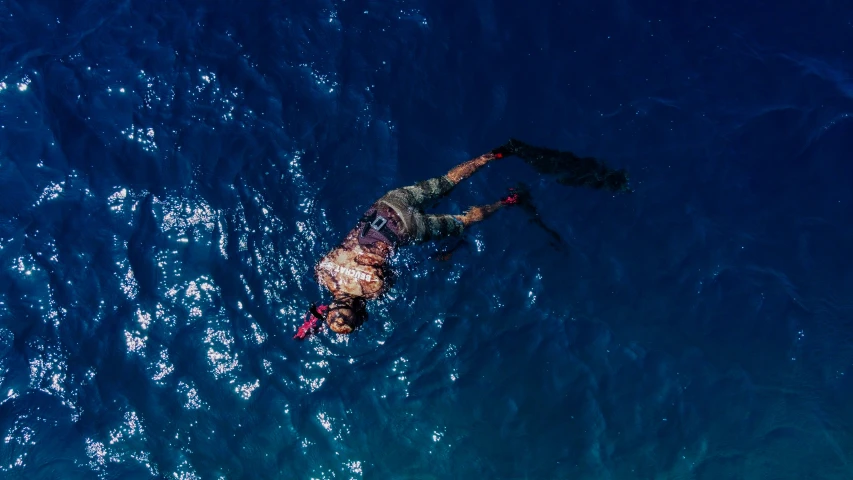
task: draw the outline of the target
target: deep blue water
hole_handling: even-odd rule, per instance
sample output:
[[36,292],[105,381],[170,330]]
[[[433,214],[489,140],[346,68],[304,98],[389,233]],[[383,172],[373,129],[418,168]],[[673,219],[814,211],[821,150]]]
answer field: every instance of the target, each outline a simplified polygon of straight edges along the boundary
[[[829,479],[853,477],[853,161],[853,6],[850,2],[456,1],[5,1],[0,2],[0,446],[3,479],[174,478]],[[561,250],[519,210],[506,210],[474,228],[450,263],[430,259],[440,245],[407,248],[394,261],[400,278],[386,299],[371,305],[369,323],[347,339],[324,333],[303,344],[290,339],[308,303],[326,298],[312,279],[312,267],[383,191],[433,176],[510,138],[600,157],[631,172],[635,194],[621,196],[557,186],[514,159],[491,165],[456,190],[438,210],[457,213],[469,205],[494,201],[520,179],[529,184],[542,217],[566,242]]]

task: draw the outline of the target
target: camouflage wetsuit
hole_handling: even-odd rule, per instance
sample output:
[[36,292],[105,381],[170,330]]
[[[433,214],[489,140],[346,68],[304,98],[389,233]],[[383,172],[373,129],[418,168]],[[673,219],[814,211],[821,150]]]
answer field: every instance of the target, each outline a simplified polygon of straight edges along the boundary
[[350,231],[342,243],[325,256],[316,267],[315,272],[320,283],[336,296],[343,294],[368,300],[378,297],[386,291],[388,276],[387,259],[397,246],[417,243],[463,233],[464,227],[463,222],[453,215],[433,215],[422,212],[425,206],[449,192],[455,185],[446,175],[424,181],[413,185],[391,190],[370,207],[354,229]]

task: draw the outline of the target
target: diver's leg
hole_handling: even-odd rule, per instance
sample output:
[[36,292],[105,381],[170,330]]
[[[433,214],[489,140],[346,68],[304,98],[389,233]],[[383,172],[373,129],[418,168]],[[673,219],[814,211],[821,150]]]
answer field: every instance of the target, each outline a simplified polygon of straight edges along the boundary
[[436,200],[444,196],[450,192],[455,185],[445,176],[440,176],[423,181],[412,185],[399,188],[388,193],[387,195],[393,197],[400,197],[404,199],[404,203],[408,206],[416,208],[422,208],[427,204]]
[[490,204],[470,207],[463,215],[458,215],[454,216],[466,227],[485,219],[497,211],[507,206],[518,205],[525,201],[526,193],[518,187],[509,188],[510,194],[498,201]]
[[508,198],[490,204],[473,206],[466,210],[464,214],[460,215],[420,215],[420,219],[423,223],[424,234],[420,240],[422,241],[433,240],[461,235],[466,228],[476,223],[484,220],[503,207],[516,203]]
[[419,219],[423,225],[423,233],[419,239],[422,242],[432,240],[437,240],[454,236],[460,236],[463,232],[465,225],[458,216],[446,214],[444,215],[432,215],[422,214]]
[[448,172],[445,176],[455,185],[469,177],[479,169],[492,161],[504,157],[501,153],[490,152],[465,162],[455,167]]
[[420,182],[414,185],[404,187],[391,191],[405,196],[407,204],[414,207],[422,207],[446,195],[459,183],[490,162],[503,156],[501,153],[490,152],[465,162],[453,168],[445,175]]
[[417,212],[412,217],[413,223],[417,225],[417,234],[413,238],[415,243],[461,235],[467,227],[483,220],[504,207],[521,204],[524,200],[524,194],[520,192],[518,188],[510,188],[510,194],[498,201],[490,204],[476,206],[472,206],[461,215],[434,215]]
[[455,216],[466,228],[473,224],[484,220],[497,211],[509,204],[502,200],[489,204],[470,207],[464,214]]

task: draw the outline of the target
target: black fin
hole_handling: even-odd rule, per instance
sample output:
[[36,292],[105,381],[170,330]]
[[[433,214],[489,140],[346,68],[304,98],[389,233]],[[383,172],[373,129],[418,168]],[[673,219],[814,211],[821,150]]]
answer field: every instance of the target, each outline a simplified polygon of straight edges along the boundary
[[530,217],[529,221],[534,224],[543,229],[552,239],[551,245],[560,250],[564,247],[565,243],[559,233],[545,224],[532,201],[529,187],[523,183],[519,183],[510,190],[519,195],[519,201],[517,205]]
[[633,192],[628,185],[628,173],[623,169],[615,170],[606,166],[604,162],[593,157],[580,157],[570,152],[532,146],[516,139],[511,139],[508,143],[496,150],[516,155],[540,173],[554,177],[559,184],[570,186],[584,186],[616,192]]

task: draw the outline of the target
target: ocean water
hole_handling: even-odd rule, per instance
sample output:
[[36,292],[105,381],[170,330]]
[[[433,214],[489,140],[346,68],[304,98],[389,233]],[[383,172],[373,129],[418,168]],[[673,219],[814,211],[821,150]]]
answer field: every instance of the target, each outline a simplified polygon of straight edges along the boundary
[[[0,464],[3,479],[342,479],[847,479],[853,477],[853,14],[850,2],[472,1],[34,1],[2,0],[0,4]],[[308,304],[329,299],[312,279],[312,266],[343,237],[364,210],[385,191],[444,173],[453,166],[512,138],[598,157],[630,172],[635,193],[622,196],[556,185],[514,158],[490,165],[463,184],[436,209],[453,213],[500,198],[517,181],[528,183],[543,222],[563,239],[558,243],[520,210],[507,209],[472,229],[450,262],[434,261],[440,243],[406,248],[393,261],[399,279],[387,297],[370,305],[370,320],[347,338],[325,332],[303,343],[291,339]]]

